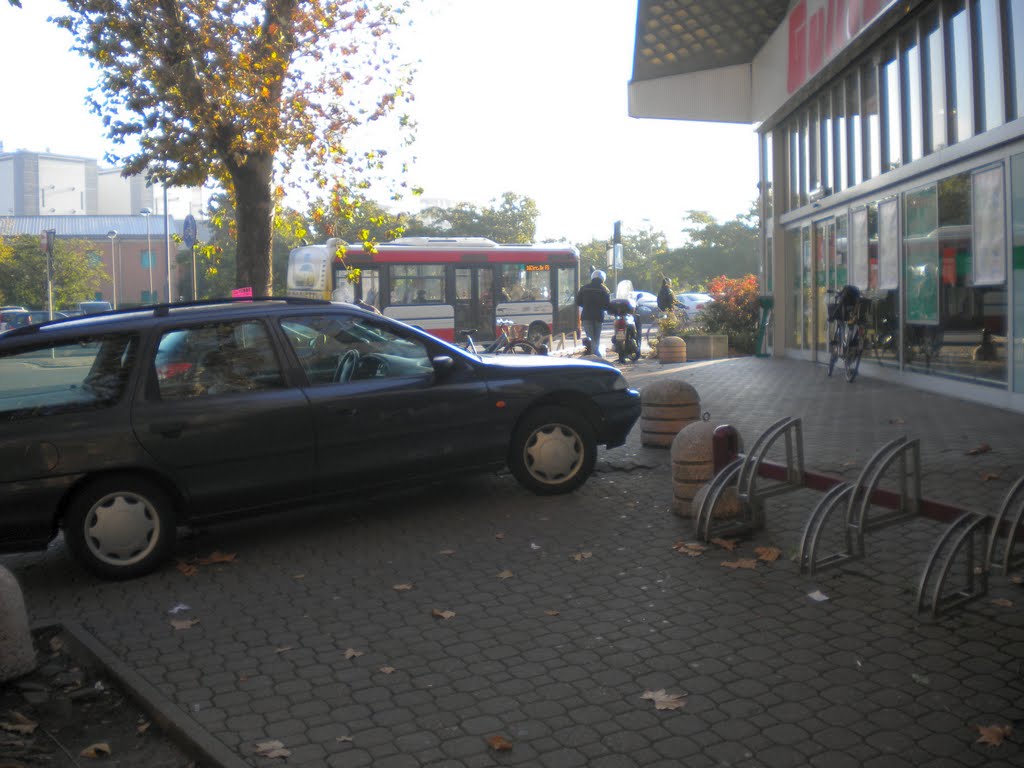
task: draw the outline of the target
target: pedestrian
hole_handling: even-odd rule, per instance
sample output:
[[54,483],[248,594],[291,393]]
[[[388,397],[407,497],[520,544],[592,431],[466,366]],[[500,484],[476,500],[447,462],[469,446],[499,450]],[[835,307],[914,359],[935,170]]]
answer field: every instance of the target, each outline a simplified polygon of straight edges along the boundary
[[676,301],[675,297],[672,291],[671,280],[667,277],[663,277],[663,282],[657,297],[657,304],[659,309],[664,312],[668,312],[672,310],[675,305]]
[[602,325],[605,313],[610,307],[610,293],[604,283],[606,276],[602,270],[596,270],[592,273],[590,283],[581,287],[577,294],[576,303],[580,308],[580,317],[585,335],[589,341],[590,352],[600,354],[599,345]]

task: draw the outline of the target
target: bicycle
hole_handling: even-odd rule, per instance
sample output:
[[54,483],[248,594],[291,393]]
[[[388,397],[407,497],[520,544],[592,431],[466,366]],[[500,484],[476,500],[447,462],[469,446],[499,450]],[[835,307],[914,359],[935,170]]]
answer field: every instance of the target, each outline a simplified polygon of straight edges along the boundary
[[839,291],[830,288],[825,292],[831,297],[827,304],[829,331],[828,337],[829,351],[828,376],[832,376],[837,360],[841,357],[843,361],[846,381],[853,383],[859,371],[859,365],[863,351],[865,333],[864,322],[860,308],[860,291],[854,286],[848,285]]
[[499,330],[497,337],[479,350],[473,338],[473,334],[477,333],[477,329],[462,330],[460,334],[464,339],[463,347],[473,354],[541,354],[537,346],[525,339],[523,332],[523,327],[508,320],[498,319],[496,325]]

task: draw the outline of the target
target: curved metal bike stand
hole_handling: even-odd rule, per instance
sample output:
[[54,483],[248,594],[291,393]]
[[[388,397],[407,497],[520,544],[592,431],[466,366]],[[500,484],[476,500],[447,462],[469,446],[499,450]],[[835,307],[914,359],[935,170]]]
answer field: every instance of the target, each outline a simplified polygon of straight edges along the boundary
[[[934,618],[988,594],[988,571],[987,564],[976,570],[975,535],[988,534],[994,520],[991,516],[973,512],[967,512],[951,524],[936,545],[929,558],[919,584],[916,608],[918,614],[927,613]],[[953,588],[946,586],[958,557],[962,559],[961,583]]]
[[[802,430],[802,422],[800,418],[786,417],[769,426],[757,439],[747,455],[737,483],[741,501],[761,499],[791,491],[804,486],[804,460]],[[785,436],[786,458],[786,478],[759,489],[756,485],[759,472],[769,450],[779,438]]]
[[[757,439],[748,453],[740,455],[718,473],[712,480],[695,517],[695,535],[707,543],[714,537],[749,533],[765,526],[763,499],[804,487],[805,474],[802,433],[802,421],[798,418],[786,417],[770,425]],[[784,478],[766,486],[757,487],[757,479],[768,452],[781,436],[785,438],[786,462]],[[734,484],[736,485],[740,509],[736,517],[714,521],[713,513],[725,490]]]
[[[853,495],[849,498],[847,510],[847,526],[856,537],[853,550],[858,558],[863,556],[864,551],[863,538],[865,533],[903,521],[918,514],[921,496],[920,452],[918,439],[909,440],[904,435],[882,446],[869,460],[857,479]],[[872,499],[884,474],[897,461],[899,465],[899,508],[869,517],[868,513],[872,504]]]
[[[985,561],[986,570],[990,568],[998,568],[1005,576],[1024,565],[1024,552],[1014,554],[1015,543],[1021,536],[1024,519],[1024,476],[1016,481],[1007,494],[994,521],[986,548]],[[1002,556],[997,559],[996,549],[1003,538],[1000,533],[1005,534]]]
[[744,456],[740,455],[728,464],[712,478],[694,517],[694,531],[696,536],[706,543],[732,528],[733,520],[723,521],[717,526],[712,527],[712,515],[714,509],[726,488],[732,486],[746,460]]
[[[851,559],[852,539],[849,527],[844,525],[846,540],[846,552],[837,552],[818,558],[819,539],[827,521],[838,509],[846,509],[849,497],[853,494],[855,487],[853,483],[843,483],[828,490],[809,516],[802,533],[799,551],[799,569],[801,574],[814,575],[816,571],[834,566]],[[845,523],[845,514],[842,521]]]

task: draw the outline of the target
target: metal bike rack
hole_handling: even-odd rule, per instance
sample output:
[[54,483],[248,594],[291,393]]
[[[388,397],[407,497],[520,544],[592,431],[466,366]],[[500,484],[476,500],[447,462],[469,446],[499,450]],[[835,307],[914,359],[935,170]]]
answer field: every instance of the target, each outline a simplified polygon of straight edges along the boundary
[[[801,572],[809,574],[850,561],[863,559],[865,553],[864,534],[897,523],[917,515],[920,510],[921,493],[919,440],[899,437],[882,446],[871,457],[854,483],[843,483],[830,489],[809,516],[802,534],[798,560]],[[819,555],[821,537],[827,521],[844,506],[844,550],[826,555]],[[878,487],[881,479],[893,464],[898,464],[898,495],[881,491]],[[869,516],[873,501],[884,496],[891,510]]]
[[[988,592],[988,569],[985,564],[977,568],[976,547],[980,545],[975,537],[989,534],[989,527],[995,527],[991,516],[968,511],[950,525],[939,540],[930,556],[918,586],[916,609],[918,614],[927,613],[934,618],[982,597]],[[958,583],[953,586],[948,584],[959,559]]]
[[[719,536],[749,533],[765,527],[763,499],[792,491],[803,487],[805,474],[802,431],[802,421],[798,418],[786,417],[772,424],[757,438],[749,453],[740,455],[716,474],[709,484],[695,515],[695,535],[706,542]],[[786,458],[785,472],[781,479],[758,489],[757,480],[769,450],[781,436],[785,438]],[[736,486],[740,507],[739,513],[735,517],[716,520],[713,513],[725,489]]]
[[[1023,476],[1016,481],[1007,494],[994,521],[986,548],[985,561],[987,568],[997,569],[1004,575],[1008,575],[1012,571],[1024,566],[1024,552],[1014,553],[1015,544],[1024,532],[1024,478]],[[1001,557],[998,556],[997,548],[1003,541],[1003,551]]]

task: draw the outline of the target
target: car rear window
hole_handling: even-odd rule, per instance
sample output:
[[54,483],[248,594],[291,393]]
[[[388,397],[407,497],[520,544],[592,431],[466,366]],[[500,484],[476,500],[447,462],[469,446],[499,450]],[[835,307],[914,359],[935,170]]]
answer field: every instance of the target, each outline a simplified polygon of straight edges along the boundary
[[0,422],[112,406],[123,398],[131,370],[135,363],[138,338],[133,333],[99,337],[83,337],[72,341],[40,346],[0,355]]

